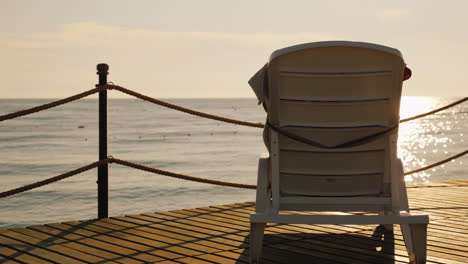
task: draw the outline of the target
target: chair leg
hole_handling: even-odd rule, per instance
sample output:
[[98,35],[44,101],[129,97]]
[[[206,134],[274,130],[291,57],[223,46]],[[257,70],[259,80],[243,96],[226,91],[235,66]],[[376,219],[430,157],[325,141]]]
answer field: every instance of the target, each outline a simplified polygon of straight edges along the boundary
[[408,253],[410,261],[410,263],[419,264],[425,264],[426,262],[427,233],[427,224],[404,224],[400,225],[403,236]]
[[[385,230],[393,233],[394,229],[394,225],[392,224],[380,224],[380,226],[382,226]],[[392,211],[385,210],[383,211],[379,211],[379,215],[391,215],[392,213]]]
[[256,264],[260,263],[261,254],[263,243],[264,230],[266,225],[266,223],[251,223],[250,242],[250,263],[252,264]]

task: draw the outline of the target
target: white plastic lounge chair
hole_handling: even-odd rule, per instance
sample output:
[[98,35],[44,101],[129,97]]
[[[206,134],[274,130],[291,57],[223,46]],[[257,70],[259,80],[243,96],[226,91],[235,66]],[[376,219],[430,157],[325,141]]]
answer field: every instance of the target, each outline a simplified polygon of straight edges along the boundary
[[[263,235],[266,223],[301,224],[379,224],[392,231],[392,224],[400,224],[411,263],[426,263],[426,232],[429,219],[427,215],[410,215],[401,159],[397,158],[397,141],[400,103],[403,73],[405,66],[401,53],[395,49],[370,43],[338,41],[302,44],[278,50],[271,55],[268,67],[270,110],[268,121],[271,125],[271,156],[259,159],[256,212],[251,215],[251,234],[250,241],[251,263],[260,263]],[[324,214],[324,211],[342,212],[365,211],[372,215]],[[321,211],[320,214],[286,214],[281,211]],[[269,158],[271,163],[271,188],[268,182],[268,168]],[[371,136],[362,141],[348,143],[367,136]],[[343,143],[345,147],[327,148]],[[386,132],[379,136],[372,136],[380,132]]]

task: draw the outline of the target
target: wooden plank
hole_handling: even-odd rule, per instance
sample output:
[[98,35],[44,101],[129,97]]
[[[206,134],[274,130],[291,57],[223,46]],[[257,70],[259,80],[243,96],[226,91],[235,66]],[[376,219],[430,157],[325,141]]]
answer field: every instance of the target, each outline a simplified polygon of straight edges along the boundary
[[76,240],[106,251],[117,255],[122,257],[118,259],[125,258],[125,263],[144,263],[148,257],[148,253],[135,250],[129,247],[123,242],[116,239],[113,239],[105,234],[94,234],[80,228],[73,227],[62,223],[63,224],[51,224],[47,226],[53,228],[60,234],[66,233],[70,233],[65,236],[72,235]]
[[209,238],[207,237],[221,241],[226,244],[232,245],[232,243],[239,244],[235,241],[243,241],[246,235],[248,235],[248,231],[242,232],[238,232],[234,234],[224,233],[216,231],[216,227],[210,229],[203,227],[197,226],[198,223],[184,220],[179,220],[174,217],[173,220],[165,222],[165,225],[151,225],[150,228],[163,229],[169,229],[173,232],[177,232],[181,234],[187,234],[187,232],[192,232],[191,235],[202,238]]
[[226,257],[221,256],[214,254],[205,254],[197,256],[197,258],[205,260],[210,262],[211,263],[220,263],[229,264],[242,263],[246,263],[246,262],[233,259]]
[[[144,231],[138,228],[130,228],[132,229],[127,229],[123,232],[137,236],[141,237],[143,242],[149,245],[154,245],[153,241],[158,241],[162,240],[167,241],[169,240],[173,241],[172,244],[179,244],[182,248],[194,249],[203,252],[213,253],[222,250],[228,250],[221,246],[219,247],[213,247],[207,246],[197,242],[201,242],[199,239],[170,232],[166,232],[166,236],[159,234],[163,232],[156,233],[145,230]],[[116,224],[113,224],[100,222],[95,224],[98,225],[109,228],[114,230],[118,230],[123,227]]]
[[[5,244],[22,244],[32,249],[30,252],[49,260],[55,261],[59,261],[61,263],[66,263],[75,264],[86,263],[80,259],[81,253],[75,250],[64,247],[65,246],[51,244],[35,238],[10,230],[0,230],[0,243]],[[88,256],[84,256],[85,258]]]
[[[323,232],[320,230],[313,230],[318,232],[311,233],[310,230],[307,230],[303,228],[295,228],[299,230],[294,230],[293,225],[282,225],[278,227],[292,228],[289,232],[304,232],[304,230],[309,231],[304,233],[304,234],[308,235],[308,238],[314,238],[314,242],[316,240],[323,240],[320,236],[329,235],[329,233]],[[348,243],[348,244],[340,248],[344,249],[348,248],[353,245]],[[370,251],[368,251],[366,252],[369,256],[372,252]],[[289,245],[292,243],[294,243],[294,241],[291,241],[287,244]],[[340,239],[341,241],[343,238],[341,234]],[[324,250],[329,250],[329,248],[324,248]],[[289,230],[285,229],[286,232],[288,232],[288,231]],[[365,252],[366,251],[361,250],[361,252]],[[335,235],[339,235],[337,234],[332,234]],[[340,241],[336,241],[334,242],[338,242]],[[304,240],[299,240],[302,241]],[[316,250],[318,249],[313,249]]]
[[[202,213],[203,217],[208,218],[212,219],[210,218],[212,217],[203,214]],[[187,213],[189,211],[187,210],[182,210],[185,212],[180,211],[176,211],[178,212],[185,213],[183,212]],[[290,244],[295,242],[294,241],[290,241],[289,243],[288,241],[288,245],[292,245]],[[315,251],[321,251],[316,248],[314,250]],[[326,251],[327,251],[327,248],[323,249]],[[197,211],[195,210],[189,210],[192,211]],[[355,261],[356,263],[360,261]],[[218,218],[217,218],[218,220],[220,219]]]
[[[249,263],[249,234],[250,228],[249,217],[256,205],[251,202],[240,203],[171,211],[87,221],[74,221],[65,223],[6,230],[0,230],[0,263],[161,263],[165,264],[184,263]],[[408,263],[408,257],[399,227],[395,228],[393,239],[387,235],[386,243],[382,242],[382,234],[376,231],[376,225],[340,225],[270,224],[266,227],[262,260],[265,264],[298,263],[359,263],[363,264],[384,262],[395,263]],[[468,208],[467,204],[468,180],[436,184],[408,189],[412,211],[429,214],[431,219],[428,229],[428,263],[468,263]]]
[[187,257],[185,258],[181,258],[176,260],[180,263],[193,264],[211,264],[214,262],[209,262],[195,258],[191,257]]
[[47,264],[54,263],[39,256],[35,256],[35,255],[30,253],[30,248],[28,249],[24,248],[26,247],[18,248],[12,248],[4,246],[0,246],[0,256],[1,256],[6,260],[4,261],[9,261],[12,259],[14,259],[21,262],[22,263],[28,263]]
[[[195,209],[177,211],[174,211],[174,213],[179,213],[185,215],[193,215],[200,214],[199,218],[191,218],[196,220],[204,221],[199,219],[205,219],[211,222],[208,223],[216,223],[216,225],[226,226],[240,230],[244,230],[249,231],[250,225],[249,221],[244,219],[242,220],[234,219],[236,218],[227,219],[223,217],[218,214],[207,211],[200,208]],[[272,232],[276,232],[280,234],[283,234],[282,230],[277,230],[276,226],[271,226],[268,230]],[[300,237],[295,236],[289,237],[285,235],[289,239],[300,239]]]
[[[217,224],[219,224],[223,222],[218,222],[212,221],[209,223],[211,223],[213,228],[216,228]],[[176,212],[170,212],[175,214],[178,213],[183,213],[183,212],[179,210]],[[190,213],[190,212],[186,210],[182,210],[186,213]],[[236,227],[238,225],[229,225],[232,227]],[[205,216],[203,217],[209,217],[204,215],[206,214],[200,214],[203,215]],[[192,217],[189,219],[193,220],[194,218]],[[283,241],[284,243],[287,241]],[[195,213],[196,215],[198,214],[196,213]],[[186,218],[185,216],[184,218]]]
[[104,252],[99,251],[85,245],[81,245],[61,238],[58,236],[51,236],[47,234],[31,229],[27,228],[22,229],[18,228],[13,230],[17,231],[16,232],[36,238],[44,242],[42,243],[58,244],[60,245],[78,252],[82,252],[82,254],[79,254],[80,258],[87,262],[92,263],[102,262],[102,261],[106,260],[106,263],[117,263],[103,257],[100,255]]
[[4,257],[0,252],[0,263],[5,264],[20,264],[22,263],[17,261]]
[[136,241],[132,237],[125,234],[102,228],[98,230],[94,230],[91,223],[84,225],[79,222],[70,222],[62,225],[62,227],[57,227],[67,229],[74,226],[78,225],[82,225],[80,229],[74,232],[77,234],[79,234],[85,237],[91,237],[95,239],[107,242],[115,246],[117,251],[118,252],[128,256],[131,256],[139,260],[146,262],[154,262],[158,261],[162,259],[159,253],[158,246],[167,246],[167,244],[155,243],[155,247],[149,246]]
[[[92,239],[88,239],[72,234],[64,233],[57,229],[49,227],[43,226],[34,226],[27,228],[47,235],[53,237],[57,237],[69,242],[67,245],[81,251],[85,252],[89,252],[91,254],[95,254],[104,258],[108,261],[114,260],[115,262],[122,263],[132,263],[136,261],[128,258],[124,255],[120,254],[113,250],[112,246],[106,243],[101,243],[100,241]],[[140,263],[140,260],[135,262]]]
[[[404,246],[404,243],[401,239],[400,242],[400,249],[402,250],[401,252],[405,253],[405,257],[406,256],[406,252],[403,250],[405,250]],[[457,259],[456,255],[455,257],[451,257],[451,259],[455,261]],[[358,229],[354,230],[352,231],[361,231]],[[430,244],[428,248],[429,250],[431,249]],[[240,210],[247,210],[245,209],[237,209]],[[312,225],[315,227],[318,225]],[[335,225],[332,226],[335,227]],[[336,226],[338,226],[337,224]],[[360,225],[359,227],[361,227]]]
[[[451,254],[455,252],[453,251],[449,251],[447,250],[441,251],[436,247],[431,246],[433,245],[428,244],[427,250],[428,256],[428,260],[436,262],[444,263],[443,259],[449,259],[454,263],[465,263],[468,259],[466,255],[465,256],[461,256],[456,254]],[[402,236],[399,234],[395,236],[399,239],[395,239],[395,248],[404,251],[406,250]]]
[[[187,218],[180,214],[174,213],[172,215],[168,215],[164,214],[158,214],[153,216],[160,217],[172,219],[172,221],[166,224],[171,225],[175,222],[180,225],[201,228],[208,230],[207,233],[216,232],[222,235],[226,228],[222,226],[218,226],[212,222],[203,221],[206,219],[190,217],[190,220],[187,220]],[[231,233],[226,234],[232,234],[239,235],[244,234],[248,235],[250,229],[238,229],[236,230],[231,228]],[[282,236],[289,237],[289,234],[279,234]],[[300,239],[300,237],[290,237],[290,239]],[[275,230],[266,230],[267,233]],[[278,238],[281,239],[281,237]]]
[[[138,230],[144,230],[148,233],[161,235],[179,239],[186,241],[195,240],[194,244],[195,243],[206,246],[216,249],[224,250],[228,250],[239,247],[241,244],[232,240],[227,240],[216,236],[216,243],[205,239],[207,238],[206,234],[201,233],[190,230],[190,228],[186,229],[182,229],[170,226],[156,225],[147,225],[144,227],[140,227],[137,225],[130,222],[119,221],[114,224],[121,224],[127,226],[132,225]],[[130,221],[135,218],[126,218]]]
[[[183,258],[184,260],[189,259],[193,261],[197,259],[196,263],[202,263],[200,255],[206,255],[203,253],[211,253],[220,251],[221,250],[209,247],[195,244],[196,243],[187,243],[187,241],[171,239],[174,245],[181,245],[179,246],[170,246],[172,245],[165,246],[165,250],[169,250],[174,251],[187,256],[192,256],[187,258]],[[99,221],[94,223],[91,225],[87,225],[85,229],[90,230],[97,232],[105,232],[120,230],[125,227],[118,228],[119,226],[108,223],[102,223]],[[151,246],[151,241],[157,241],[155,240],[144,239],[140,238],[139,240],[140,244],[143,244]],[[134,237],[129,235],[124,235],[128,239],[132,238],[132,241],[136,241]],[[130,229],[125,229],[125,233],[131,234],[133,232],[127,231]],[[144,234],[146,237],[151,236],[151,234],[145,232]],[[228,247],[223,250],[234,249],[233,247]],[[101,227],[106,225],[106,228]],[[112,233],[115,234],[121,234],[119,233]]]

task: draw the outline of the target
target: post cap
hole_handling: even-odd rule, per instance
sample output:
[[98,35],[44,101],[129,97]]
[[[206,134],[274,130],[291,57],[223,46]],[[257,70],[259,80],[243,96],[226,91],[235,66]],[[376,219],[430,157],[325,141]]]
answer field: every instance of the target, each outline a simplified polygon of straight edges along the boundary
[[108,75],[108,71],[109,67],[107,64],[103,63],[97,65],[97,74],[100,75]]

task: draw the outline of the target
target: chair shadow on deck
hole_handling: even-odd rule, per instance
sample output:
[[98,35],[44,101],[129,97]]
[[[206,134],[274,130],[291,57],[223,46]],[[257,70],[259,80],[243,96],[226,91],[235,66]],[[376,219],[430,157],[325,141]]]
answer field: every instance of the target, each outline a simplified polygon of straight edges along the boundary
[[[283,263],[356,263],[362,262],[387,264],[395,263],[395,253],[394,236],[392,232],[386,231],[383,227],[377,226],[371,235],[353,233],[339,234],[292,233],[270,234],[265,234],[262,257],[262,261],[269,263],[272,261]],[[243,260],[239,259],[236,263],[245,263],[250,254],[248,245],[249,237],[246,237],[244,252],[240,252]],[[296,237],[296,239],[291,239],[287,237]]]

